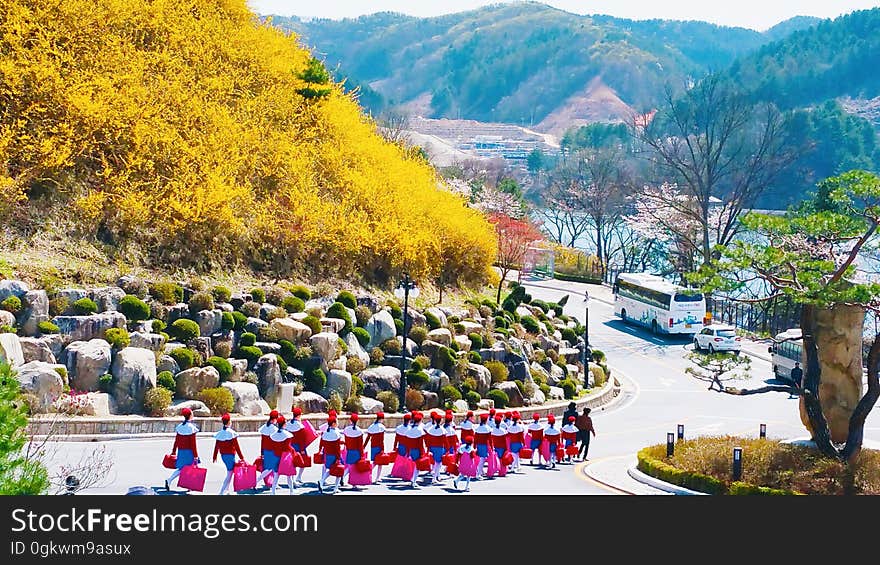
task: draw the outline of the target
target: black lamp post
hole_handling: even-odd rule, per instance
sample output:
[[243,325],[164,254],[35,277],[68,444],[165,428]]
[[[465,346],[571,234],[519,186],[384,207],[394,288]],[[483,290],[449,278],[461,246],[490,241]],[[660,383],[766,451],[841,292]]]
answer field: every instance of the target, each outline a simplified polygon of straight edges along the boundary
[[403,317],[403,324],[401,356],[401,362],[400,367],[401,373],[399,395],[399,400],[401,412],[405,411],[405,393],[407,384],[406,377],[406,347],[408,318],[408,299],[411,293],[415,299],[419,296],[419,290],[414,281],[412,281],[408,273],[403,273],[403,279],[394,291],[396,298],[404,300]]
[[588,291],[585,291],[584,295],[585,311],[584,334],[584,358],[583,362],[585,370],[585,373],[588,366],[589,357],[590,353],[588,325],[589,315],[589,300],[590,300]]

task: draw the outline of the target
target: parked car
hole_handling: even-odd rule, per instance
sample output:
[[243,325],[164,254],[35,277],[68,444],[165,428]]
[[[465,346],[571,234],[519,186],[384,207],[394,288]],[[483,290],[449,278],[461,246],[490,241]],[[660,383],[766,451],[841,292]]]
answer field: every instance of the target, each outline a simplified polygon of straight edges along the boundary
[[735,334],[735,327],[723,324],[712,324],[703,328],[701,331],[694,335],[694,346],[695,350],[706,350],[711,354],[717,352],[727,351],[738,353],[741,349],[741,338]]

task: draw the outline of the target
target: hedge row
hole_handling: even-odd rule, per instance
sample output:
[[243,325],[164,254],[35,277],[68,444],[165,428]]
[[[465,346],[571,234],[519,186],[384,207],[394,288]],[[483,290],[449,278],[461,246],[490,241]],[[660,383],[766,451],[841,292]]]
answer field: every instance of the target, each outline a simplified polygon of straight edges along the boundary
[[588,276],[574,275],[566,274],[555,271],[554,274],[554,278],[560,280],[564,281],[585,283],[592,284],[602,284],[602,277],[592,277]]

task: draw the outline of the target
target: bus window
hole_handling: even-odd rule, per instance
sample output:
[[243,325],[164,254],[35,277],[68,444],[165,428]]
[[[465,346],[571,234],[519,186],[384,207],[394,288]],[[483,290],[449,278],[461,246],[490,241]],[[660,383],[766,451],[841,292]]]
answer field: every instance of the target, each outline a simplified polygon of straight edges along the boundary
[[673,297],[675,302],[699,302],[703,300],[703,295],[698,293],[694,294],[677,294]]

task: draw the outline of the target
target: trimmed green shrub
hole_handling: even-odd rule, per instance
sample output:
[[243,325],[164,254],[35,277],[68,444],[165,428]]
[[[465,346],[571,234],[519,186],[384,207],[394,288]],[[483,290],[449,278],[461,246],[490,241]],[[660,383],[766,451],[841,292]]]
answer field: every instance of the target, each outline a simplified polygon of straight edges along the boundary
[[453,333],[455,335],[460,335],[465,334],[466,330],[465,326],[462,323],[458,322],[452,325]]
[[462,396],[458,389],[452,385],[448,385],[441,388],[440,393],[440,401],[442,405],[448,402],[453,402],[457,400],[461,400]]
[[197,323],[188,319],[178,319],[173,322],[170,327],[168,333],[183,343],[187,343],[200,336],[200,329]]
[[197,394],[197,399],[203,402],[211,412],[212,415],[220,415],[231,412],[234,407],[234,399],[230,390],[222,387],[204,389]]
[[206,364],[215,368],[220,376],[220,384],[230,378],[232,374],[232,365],[228,360],[217,356],[212,356],[207,359]]
[[399,355],[402,349],[401,344],[396,338],[392,338],[383,342],[380,347],[385,354],[392,355]]
[[354,376],[364,370],[366,367],[365,363],[358,357],[353,356],[347,358],[346,370]]
[[221,316],[221,329],[224,331],[229,331],[235,328],[236,321],[233,313],[224,311]]
[[356,319],[356,325],[360,327],[365,327],[369,321],[372,316],[371,310],[366,306],[359,306],[355,309]]
[[327,311],[326,317],[331,318],[335,318],[345,320],[345,327],[340,331],[340,335],[344,335],[350,331],[352,331],[353,326],[351,318],[344,304],[340,302],[334,302]]
[[573,347],[578,342],[577,335],[572,328],[566,328],[561,331],[562,338],[570,343]]
[[326,373],[319,367],[317,367],[305,373],[305,390],[317,393],[320,393],[325,388],[327,381]]
[[306,287],[299,285],[291,287],[290,292],[295,296],[305,302],[311,299],[311,293]]
[[128,332],[125,328],[109,328],[104,333],[104,338],[114,349],[122,349],[126,347],[130,344],[130,336]]
[[423,354],[419,354],[414,358],[413,363],[417,363],[423,369],[427,369],[431,367],[431,360],[428,356]]
[[234,331],[243,331],[247,323],[247,316],[241,312],[235,311],[231,313],[234,320]]
[[420,391],[413,388],[407,388],[405,395],[405,404],[407,409],[411,411],[421,409],[424,404],[424,396]]
[[336,302],[343,304],[346,308],[357,309],[357,304],[356,297],[349,291],[341,291],[336,298]]
[[474,351],[469,351],[467,356],[468,362],[476,364],[482,364],[482,357],[478,352]]
[[260,317],[261,309],[261,304],[253,301],[245,302],[239,307],[239,310],[245,317],[258,318]]
[[461,348],[458,342],[454,340],[453,339],[450,343],[449,347],[455,352],[459,352]]
[[319,318],[310,315],[305,317],[302,321],[303,324],[309,327],[313,335],[321,332],[323,328]]
[[282,375],[282,376],[286,374],[288,367],[288,365],[281,355],[275,353],[275,357],[279,366],[280,371]]
[[402,335],[404,330],[404,324],[402,320],[400,319],[396,319],[394,320],[396,331],[396,335]]
[[190,315],[195,316],[199,311],[206,310],[214,310],[214,300],[212,294],[205,292],[200,292],[193,295],[188,303]]
[[557,302],[558,306],[563,307],[567,304],[569,297],[568,293],[564,297]]
[[369,343],[371,338],[369,332],[363,328],[359,327],[355,327],[352,331],[357,339],[358,343],[363,347],[366,347]]
[[[68,375],[67,368],[63,366],[58,366],[60,367],[55,367],[54,369],[59,376],[66,382],[68,381]],[[64,385],[67,386],[69,385]]]
[[477,409],[479,403],[482,399],[479,393],[475,390],[471,390],[465,393],[464,398],[468,404],[470,410]]
[[391,314],[394,319],[402,319],[403,313],[402,308],[395,303],[389,300],[388,306]]
[[520,322],[528,333],[535,334],[540,334],[540,326],[538,321],[534,317],[530,316],[523,316]]
[[112,389],[114,381],[114,378],[112,374],[106,374],[99,377],[98,386],[100,391],[106,393],[110,393]]
[[542,322],[548,333],[552,336],[555,331],[555,328],[550,321],[545,319],[546,320],[542,320]]
[[506,408],[509,402],[509,398],[505,392],[501,390],[497,389],[491,389],[487,394],[486,398],[493,400],[495,408]]
[[372,365],[379,365],[383,362],[384,358],[384,353],[381,348],[378,347],[371,350],[369,356],[370,354],[370,361]]
[[85,297],[75,301],[73,305],[74,311],[77,315],[90,315],[96,313],[98,309],[97,305],[94,301],[89,298]]
[[171,351],[169,354],[177,363],[181,371],[197,366],[201,364],[197,358],[197,352],[187,348],[178,348]]
[[440,320],[436,315],[431,312],[426,312],[424,313],[429,330],[431,330],[442,328]]
[[550,386],[546,383],[542,383],[538,385],[540,390],[541,390],[544,395],[546,399],[549,399],[550,391]]
[[305,307],[304,301],[295,296],[286,296],[281,302],[281,306],[286,312],[291,313],[295,313],[302,312]]
[[547,303],[549,309],[554,311],[555,316],[558,317],[563,315],[563,307],[557,303]]
[[362,396],[365,388],[365,385],[362,379],[356,375],[352,375],[352,396]]
[[604,352],[598,349],[591,349],[591,353],[593,361],[597,363],[602,363],[607,358]]
[[136,296],[132,295],[125,295],[120,301],[118,307],[118,311],[124,315],[130,322],[136,322],[148,319],[150,316],[150,306]]
[[471,350],[477,350],[483,348],[483,339],[481,335],[477,333],[469,333],[468,337],[471,343]]
[[157,386],[163,387],[167,389],[173,393],[176,391],[176,382],[173,374],[169,371],[161,371],[157,376]]
[[173,305],[182,302],[184,294],[182,285],[165,281],[152,284],[149,288],[149,292],[151,296],[164,305]]
[[172,392],[163,387],[155,387],[146,391],[144,398],[144,402],[145,412],[151,416],[159,417],[164,415],[166,409],[171,405],[172,399]]
[[427,367],[422,363],[423,362],[419,359],[413,359],[410,366],[410,370],[416,372],[421,371]]
[[57,325],[56,325],[50,321],[46,320],[38,323],[38,329],[41,334],[57,334],[60,330]]
[[240,337],[239,342],[239,346],[253,346],[256,342],[257,338],[256,334],[249,332],[244,332]]
[[376,400],[382,402],[383,406],[383,411],[390,413],[396,413],[399,408],[399,399],[397,393],[390,391],[382,391],[377,394]]
[[453,324],[461,322],[461,321],[460,317],[453,315],[447,317],[447,320],[448,324]]
[[509,336],[511,332],[507,329],[503,328],[496,328],[494,331],[504,336]]
[[237,358],[246,359],[248,362],[248,368],[252,369],[263,354],[261,350],[254,346],[241,346],[237,349],[235,357]]
[[505,329],[509,328],[509,321],[505,317],[501,316],[496,316],[494,319],[495,328],[497,329],[501,328]]
[[158,319],[152,320],[151,328],[153,333],[160,333],[165,331],[168,325],[163,321]]
[[417,326],[412,328],[410,332],[409,337],[412,341],[418,345],[420,345],[427,339],[428,333],[428,328],[421,326]]
[[740,481],[735,481],[730,484],[727,494],[732,495],[796,495],[801,494],[790,490],[778,489],[754,485]]
[[453,375],[457,358],[452,349],[444,346],[439,349],[437,355],[438,358],[437,367],[448,375]]
[[295,365],[295,358],[297,350],[294,344],[287,340],[279,340],[278,342],[281,347],[280,354],[282,358],[287,364],[291,365]]
[[231,300],[231,291],[228,287],[219,285],[214,287],[211,291],[213,298],[216,302],[227,303]]
[[648,447],[639,451],[637,455],[638,462],[637,467],[640,471],[663,481],[693,490],[710,494],[724,494],[727,490],[724,483],[713,477],[699,473],[693,473],[681,470],[651,455],[652,448]]
[[343,404],[343,409],[347,412],[351,413],[354,412],[359,413],[363,412],[363,406],[359,396],[351,395]]
[[424,371],[420,370],[416,371],[412,369],[406,372],[406,379],[408,385],[417,390],[421,390],[430,380],[429,376]]
[[506,365],[499,361],[488,361],[483,365],[491,372],[491,381],[493,384],[507,381],[509,375],[509,371]]
[[547,303],[544,301],[538,299],[534,299],[529,303],[533,306],[536,306],[542,310],[545,314],[548,313],[549,309],[550,309]]
[[577,384],[573,379],[567,378],[559,382],[559,387],[562,388],[564,395],[564,399],[572,399],[576,397],[577,391]]
[[266,294],[264,290],[260,288],[255,288],[250,291],[250,294],[254,302],[261,304],[266,302]]

